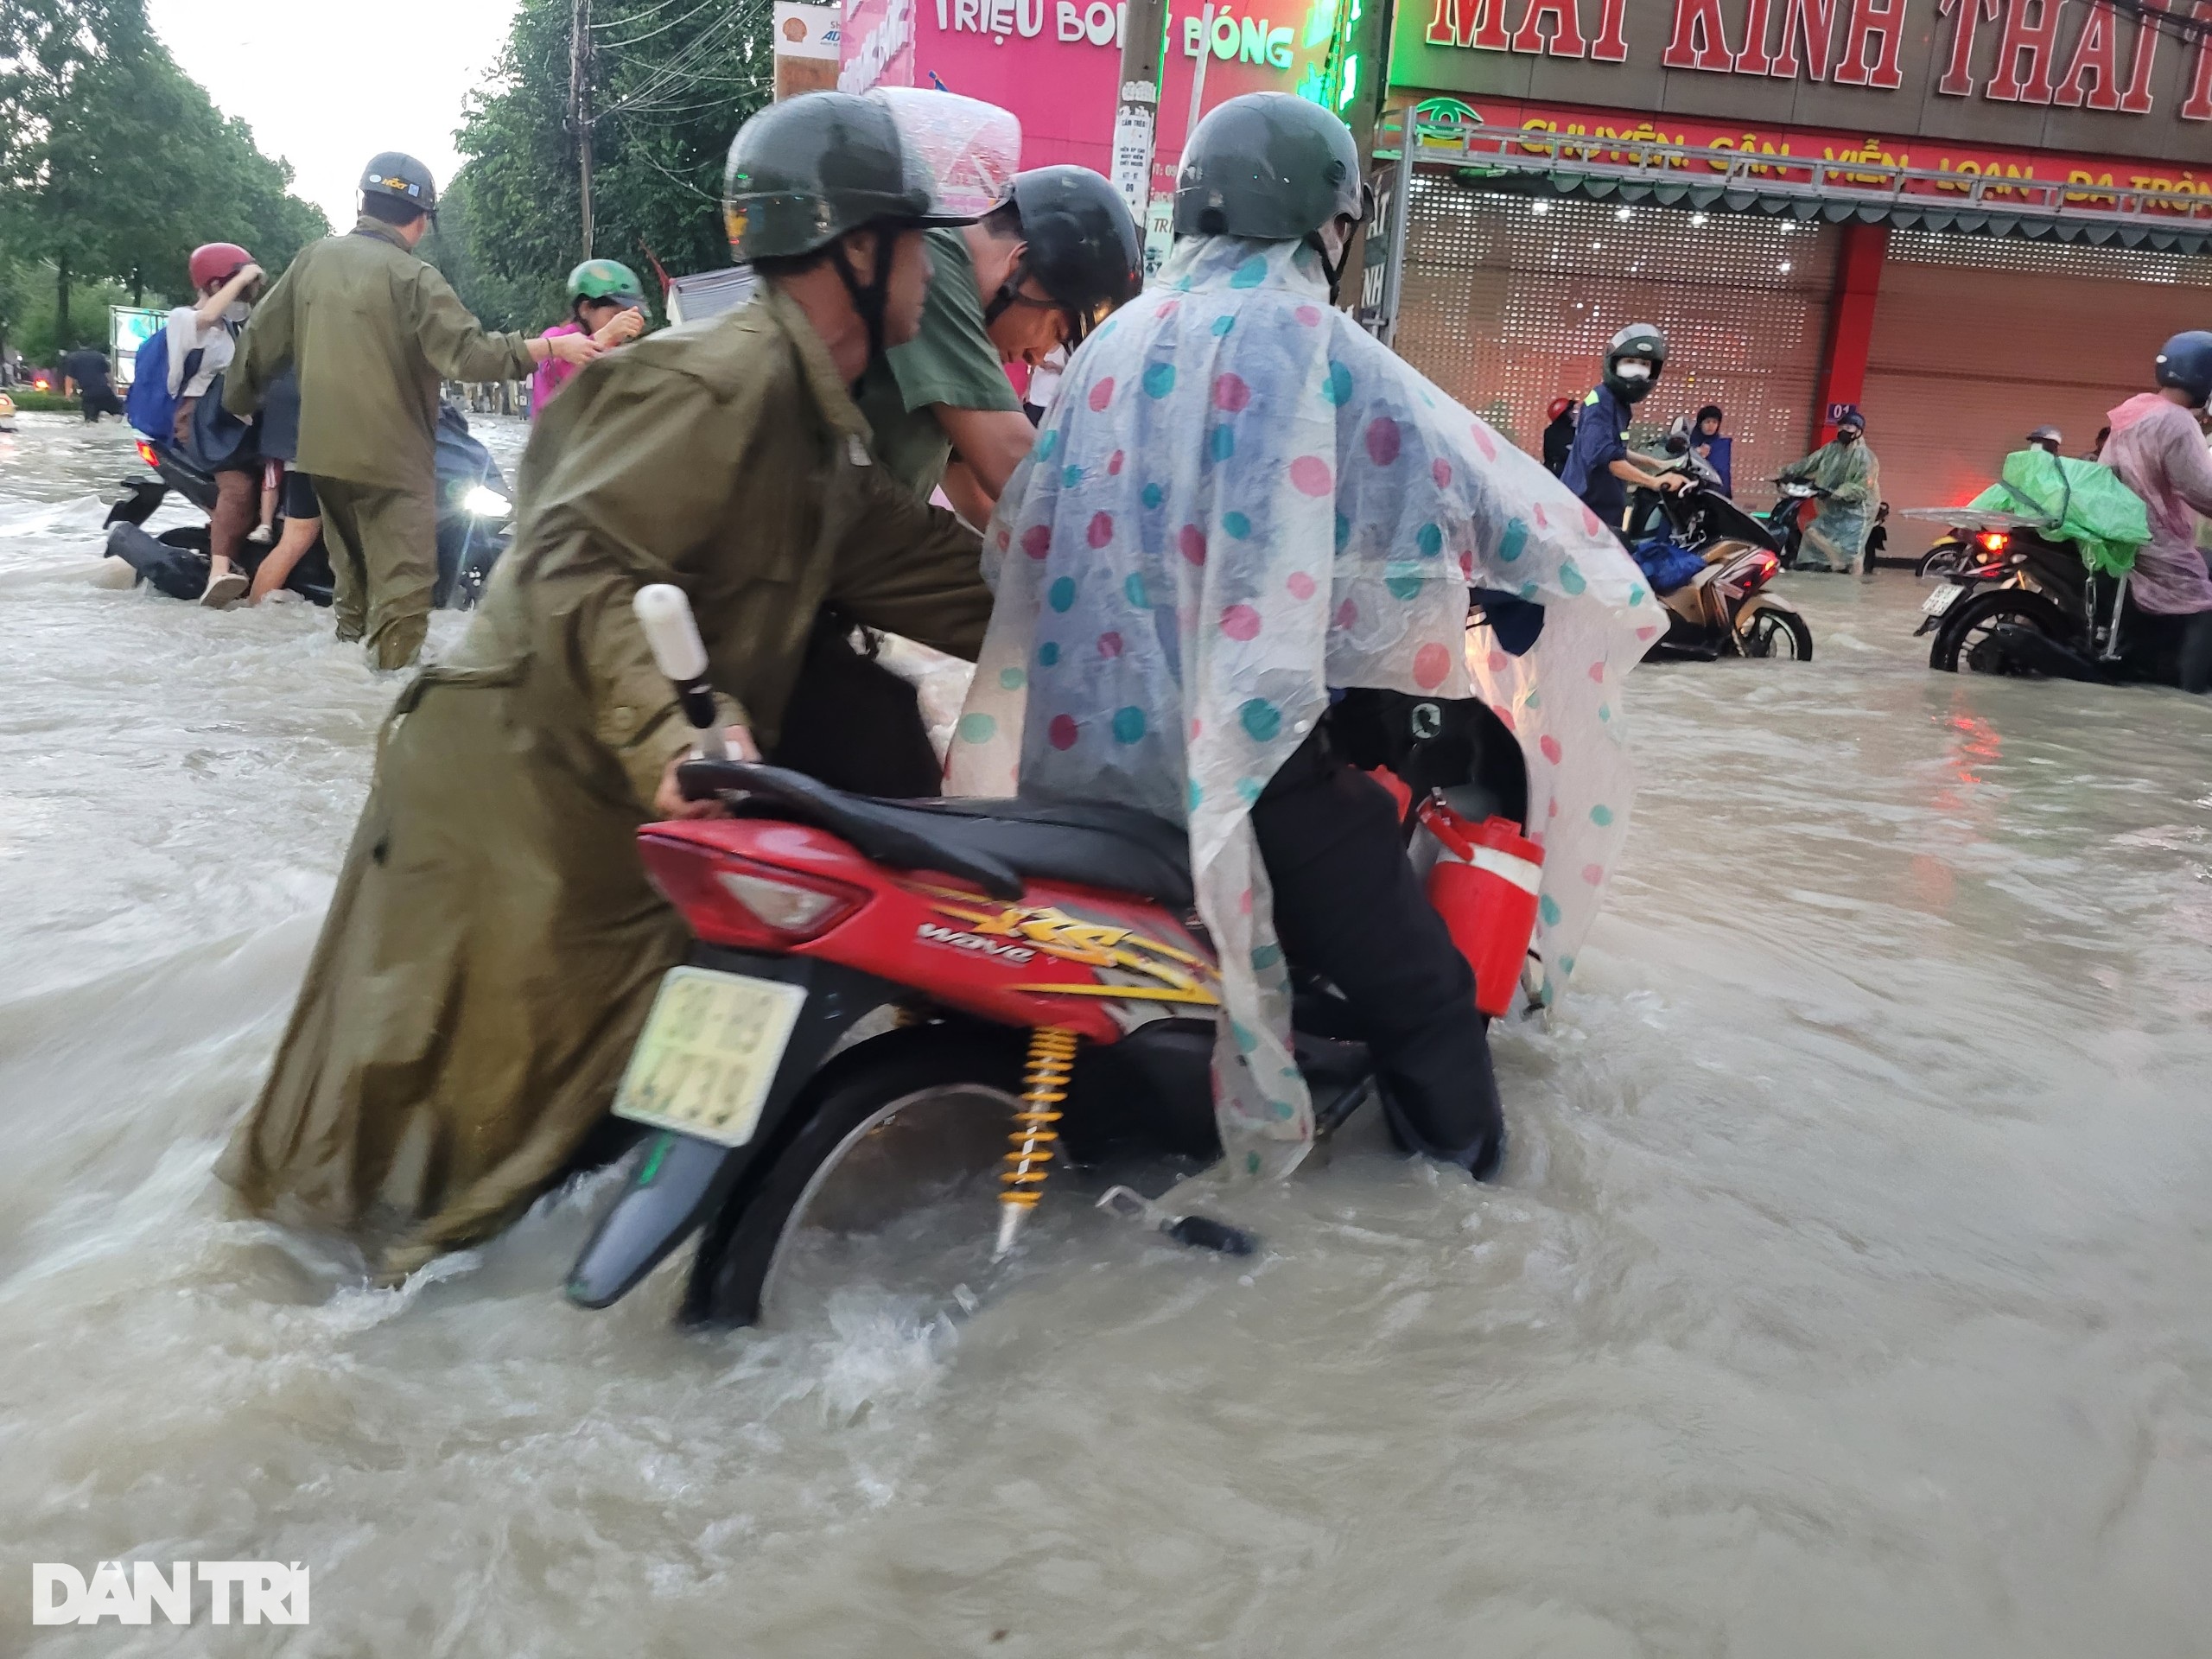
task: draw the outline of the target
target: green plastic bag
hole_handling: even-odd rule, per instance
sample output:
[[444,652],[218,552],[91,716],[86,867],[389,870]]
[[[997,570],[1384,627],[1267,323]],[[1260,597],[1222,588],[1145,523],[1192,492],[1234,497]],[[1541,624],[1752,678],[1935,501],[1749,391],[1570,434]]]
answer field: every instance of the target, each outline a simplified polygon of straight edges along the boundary
[[2003,467],[2002,481],[1987,488],[1969,505],[1975,511],[2008,512],[2035,519],[2046,538],[2074,542],[2089,568],[2116,576],[2131,572],[2138,549],[2151,538],[2145,505],[2112,470],[2096,462],[2052,454],[2038,447],[2009,454]]

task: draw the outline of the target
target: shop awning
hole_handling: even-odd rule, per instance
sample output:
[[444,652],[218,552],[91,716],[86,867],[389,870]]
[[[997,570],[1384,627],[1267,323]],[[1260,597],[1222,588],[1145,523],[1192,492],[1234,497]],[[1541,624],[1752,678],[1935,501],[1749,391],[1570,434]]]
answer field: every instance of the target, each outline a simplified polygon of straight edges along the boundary
[[[1548,132],[1415,118],[1409,148],[1414,166],[1478,176],[1491,188],[1827,220],[1883,223],[1904,228],[2052,239],[2198,254],[2212,251],[2212,196],[1910,168],[1848,157],[1832,160],[1686,145],[1628,137],[1555,137]],[[1400,161],[1407,152],[1405,117],[1394,114],[1377,127],[1376,159]]]

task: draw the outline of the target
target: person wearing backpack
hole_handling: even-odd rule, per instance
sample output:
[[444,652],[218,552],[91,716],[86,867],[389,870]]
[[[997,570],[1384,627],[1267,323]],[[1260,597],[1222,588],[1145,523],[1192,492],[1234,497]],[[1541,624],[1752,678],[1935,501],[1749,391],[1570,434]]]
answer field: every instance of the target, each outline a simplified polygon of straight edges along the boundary
[[441,380],[525,379],[548,357],[582,365],[601,351],[589,334],[537,338],[484,330],[440,272],[415,251],[430,226],[437,194],[430,171],[413,157],[391,151],[372,157],[360,181],[361,217],[351,230],[302,249],[258,307],[242,343],[224,402],[240,418],[252,415],[275,375],[289,362],[298,372],[302,409],[296,467],[311,478],[333,563],[339,639],[365,641],[372,664],[383,670],[414,665],[426,634],[436,576],[435,441]]
[[[194,250],[188,266],[197,302],[170,311],[164,329],[166,353],[164,386],[174,405],[168,432],[152,435],[213,476],[218,496],[211,512],[209,577],[200,603],[216,608],[232,603],[245,593],[249,579],[239,565],[245,535],[254,521],[260,461],[250,431],[220,410],[221,380],[235,353],[237,339],[264,274],[245,249],[233,243],[213,243]],[[216,398],[205,411],[200,406],[212,388]]]

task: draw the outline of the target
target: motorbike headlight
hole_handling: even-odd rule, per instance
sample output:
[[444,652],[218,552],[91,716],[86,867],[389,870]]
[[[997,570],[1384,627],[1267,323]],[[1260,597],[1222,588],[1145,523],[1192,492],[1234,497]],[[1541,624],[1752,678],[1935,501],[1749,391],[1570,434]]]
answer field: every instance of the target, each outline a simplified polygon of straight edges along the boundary
[[461,505],[465,512],[479,518],[499,518],[507,517],[512,512],[512,505],[508,499],[486,486],[479,485],[470,488],[462,498]]

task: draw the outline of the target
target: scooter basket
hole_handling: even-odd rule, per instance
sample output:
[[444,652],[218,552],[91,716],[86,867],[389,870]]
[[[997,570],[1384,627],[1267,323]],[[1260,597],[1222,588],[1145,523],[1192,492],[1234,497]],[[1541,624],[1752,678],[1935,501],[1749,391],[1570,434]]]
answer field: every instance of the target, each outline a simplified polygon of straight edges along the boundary
[[1496,816],[1475,824],[1433,797],[1420,807],[1419,819],[1440,843],[1440,852],[1427,880],[1427,895],[1476,976],[1476,1007],[1493,1018],[1510,1013],[1537,917],[1542,849],[1523,836],[1513,821]]

